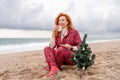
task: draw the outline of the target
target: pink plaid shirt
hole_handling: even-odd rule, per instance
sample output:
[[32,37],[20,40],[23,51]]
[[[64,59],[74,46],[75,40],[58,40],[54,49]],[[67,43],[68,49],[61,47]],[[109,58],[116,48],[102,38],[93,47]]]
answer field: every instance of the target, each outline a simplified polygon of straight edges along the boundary
[[64,36],[62,40],[61,37],[61,32],[58,33],[58,36],[55,40],[55,44],[54,48],[57,47],[57,49],[60,45],[61,44],[70,44],[72,46],[77,46],[77,48],[80,44],[81,42],[81,39],[79,34],[77,30],[73,29],[68,29],[67,35]]

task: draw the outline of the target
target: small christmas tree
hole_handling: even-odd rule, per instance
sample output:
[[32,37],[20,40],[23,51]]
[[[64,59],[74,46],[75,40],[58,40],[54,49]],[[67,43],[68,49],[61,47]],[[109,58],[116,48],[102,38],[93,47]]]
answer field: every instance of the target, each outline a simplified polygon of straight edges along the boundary
[[88,44],[86,42],[87,34],[85,34],[83,39],[82,43],[81,43],[79,48],[78,51],[75,52],[72,56],[72,61],[75,62],[78,68],[86,70],[87,68],[94,64],[95,54],[92,54],[92,51]]

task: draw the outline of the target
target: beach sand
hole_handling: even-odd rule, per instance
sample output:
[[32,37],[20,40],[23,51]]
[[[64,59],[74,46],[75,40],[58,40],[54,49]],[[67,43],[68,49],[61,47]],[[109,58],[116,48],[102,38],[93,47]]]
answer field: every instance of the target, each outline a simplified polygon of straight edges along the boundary
[[45,70],[45,67],[47,67],[47,64],[45,63],[44,54],[43,50],[33,51],[20,52],[8,54],[0,54],[0,80],[120,80],[120,41],[108,41],[110,42],[106,42],[94,43],[90,44],[90,48],[91,47],[94,54],[96,54],[95,64],[90,67],[86,72],[86,74],[85,75],[84,71],[77,70],[79,69],[75,66],[77,65],[71,66],[69,66],[63,65],[63,70],[58,73],[58,74],[51,77],[47,77],[48,71]]

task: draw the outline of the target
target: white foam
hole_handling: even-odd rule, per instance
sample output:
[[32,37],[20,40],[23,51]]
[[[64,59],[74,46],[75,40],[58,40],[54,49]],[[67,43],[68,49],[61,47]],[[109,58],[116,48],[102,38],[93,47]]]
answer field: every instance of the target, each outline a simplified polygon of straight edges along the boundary
[[39,50],[43,49],[46,45],[47,47],[49,43],[47,42],[42,42],[40,43],[31,43],[18,45],[0,45],[0,54],[6,53],[10,53],[17,52],[26,51]]
[[99,43],[104,42],[115,41],[119,41],[120,39],[108,39],[110,40],[105,39],[107,40],[98,40],[88,41],[88,43]]
[[[38,50],[45,49],[43,48],[49,45],[49,42],[41,42],[39,43],[32,43],[17,45],[0,45],[0,54],[9,53],[17,52],[26,51]],[[94,41],[96,40],[90,41],[86,41],[89,43],[98,43],[102,42],[115,41],[119,41],[120,39],[113,39],[109,40],[98,40]]]

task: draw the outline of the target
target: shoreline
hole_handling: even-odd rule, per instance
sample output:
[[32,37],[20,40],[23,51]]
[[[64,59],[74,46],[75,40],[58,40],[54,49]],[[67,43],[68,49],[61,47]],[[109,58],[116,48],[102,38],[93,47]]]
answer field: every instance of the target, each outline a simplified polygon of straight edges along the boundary
[[30,52],[38,51],[42,51],[44,49],[39,49],[41,50],[27,50],[19,51],[7,52],[0,53],[0,55],[4,55],[11,54],[15,54],[19,53]]
[[[33,51],[39,51],[40,49],[40,51],[44,49],[42,48],[38,49],[34,49],[30,50],[31,49],[27,50],[24,50],[20,51],[22,50],[10,51],[4,52],[0,52],[0,56],[2,54],[9,54],[22,52]],[[117,39],[113,40],[102,40],[90,42],[86,42],[89,44],[95,44],[102,43],[113,42],[120,41],[120,39]],[[48,42],[47,41],[47,43],[48,43]],[[47,45],[46,44],[46,46],[47,46]]]
[[90,42],[87,43],[91,44],[96,43],[101,43],[114,41],[120,41],[120,39],[112,39],[108,40],[98,40]]

